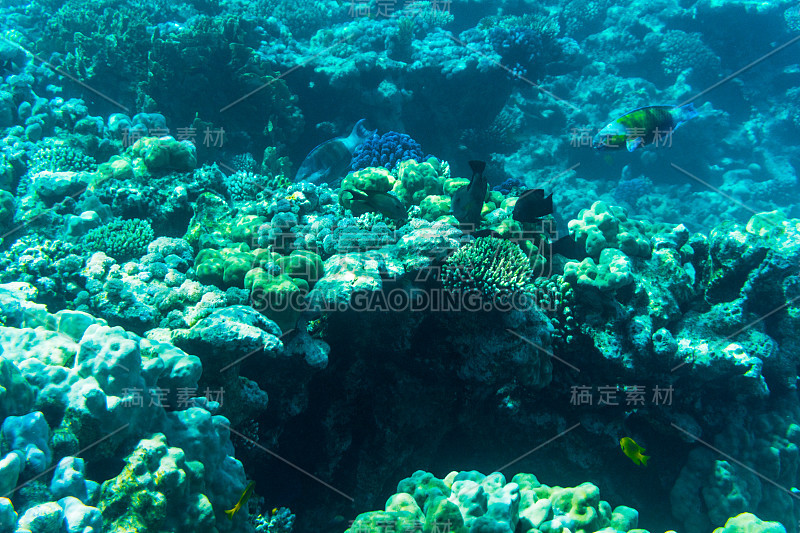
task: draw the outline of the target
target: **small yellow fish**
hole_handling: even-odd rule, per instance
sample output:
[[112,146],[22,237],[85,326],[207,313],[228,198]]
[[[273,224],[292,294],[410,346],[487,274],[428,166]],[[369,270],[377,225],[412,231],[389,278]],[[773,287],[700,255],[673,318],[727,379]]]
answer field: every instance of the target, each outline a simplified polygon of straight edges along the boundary
[[636,464],[646,466],[650,456],[644,455],[645,449],[640,446],[632,439],[628,437],[620,438],[620,445],[624,454],[628,457]]
[[255,481],[251,481],[244,490],[237,503],[232,509],[224,511],[230,520],[232,520],[235,513],[239,511],[246,503],[249,499],[252,494],[255,485]]
[[284,198],[288,201],[294,201],[299,200],[304,198],[304,194],[300,191],[296,191],[290,195]]

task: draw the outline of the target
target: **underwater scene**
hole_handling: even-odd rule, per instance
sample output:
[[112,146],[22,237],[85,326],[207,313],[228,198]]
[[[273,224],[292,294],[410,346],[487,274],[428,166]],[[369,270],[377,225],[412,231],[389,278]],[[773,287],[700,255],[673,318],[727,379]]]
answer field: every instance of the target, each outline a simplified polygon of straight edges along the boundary
[[0,533],[800,533],[800,0],[0,0]]

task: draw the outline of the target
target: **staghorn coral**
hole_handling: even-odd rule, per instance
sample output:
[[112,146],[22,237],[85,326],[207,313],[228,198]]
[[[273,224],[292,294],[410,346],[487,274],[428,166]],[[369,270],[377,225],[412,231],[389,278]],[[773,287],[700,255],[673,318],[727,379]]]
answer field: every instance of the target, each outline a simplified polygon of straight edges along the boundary
[[44,171],[56,172],[63,171],[94,171],[97,166],[96,161],[92,157],[85,154],[80,150],[70,146],[66,142],[52,138],[36,144],[37,148],[32,154],[28,163],[28,173],[32,174]]
[[531,276],[532,272],[529,259],[518,245],[512,241],[490,237],[479,237],[474,242],[463,246],[447,259],[442,268],[442,280],[445,287],[452,292],[478,291],[486,297],[495,297],[505,293],[514,293],[523,291]]

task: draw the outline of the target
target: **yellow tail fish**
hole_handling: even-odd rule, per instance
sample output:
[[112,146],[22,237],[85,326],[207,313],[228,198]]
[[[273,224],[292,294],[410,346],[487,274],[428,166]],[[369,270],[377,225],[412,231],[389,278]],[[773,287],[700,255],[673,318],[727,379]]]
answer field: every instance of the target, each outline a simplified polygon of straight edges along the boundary
[[232,509],[224,511],[230,520],[232,520],[235,513],[239,511],[247,502],[252,494],[255,485],[255,481],[251,481],[246,487],[243,492],[235,506]]
[[620,445],[623,452],[629,458],[636,464],[646,466],[650,456],[644,455],[645,449],[637,444],[634,440],[628,437],[625,437],[620,440]]

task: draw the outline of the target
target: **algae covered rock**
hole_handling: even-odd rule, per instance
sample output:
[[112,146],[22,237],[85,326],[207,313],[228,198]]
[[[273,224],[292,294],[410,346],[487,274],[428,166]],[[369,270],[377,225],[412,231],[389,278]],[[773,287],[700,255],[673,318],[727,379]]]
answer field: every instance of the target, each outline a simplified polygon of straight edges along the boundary
[[180,448],[168,447],[164,434],[155,434],[151,439],[142,439],[126,460],[126,466],[118,476],[104,483],[101,489],[98,507],[110,531],[143,533],[156,530],[174,532],[189,531],[213,533],[215,521],[212,505],[205,493],[204,465],[197,461],[188,461]]

